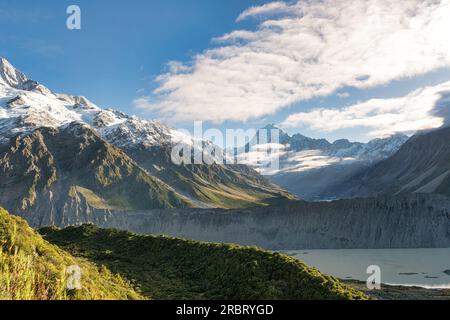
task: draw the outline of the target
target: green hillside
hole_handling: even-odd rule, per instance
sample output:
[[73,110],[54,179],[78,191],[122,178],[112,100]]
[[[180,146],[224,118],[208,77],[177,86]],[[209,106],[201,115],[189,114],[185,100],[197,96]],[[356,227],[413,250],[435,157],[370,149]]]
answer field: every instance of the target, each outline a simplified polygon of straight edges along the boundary
[[[0,300],[51,300],[74,299],[144,299],[141,295],[136,292],[128,282],[119,276],[113,274],[105,267],[99,267],[83,259],[75,258],[69,254],[44,240],[41,236],[28,226],[26,222],[20,218],[10,215],[4,210],[0,208]],[[72,291],[67,289],[68,274],[66,272],[69,267],[74,265],[81,267],[82,277],[82,290]]]
[[98,264],[107,266],[112,271],[133,282],[144,295],[158,299],[361,299],[366,298],[363,294],[344,285],[335,278],[325,275],[286,255],[265,251],[261,249],[222,244],[210,244],[165,237],[147,236],[138,235],[123,231],[99,229],[93,225],[84,225],[80,227],[71,227],[61,230],[47,228],[40,230],[46,240],[63,248],[75,256],[85,258]]

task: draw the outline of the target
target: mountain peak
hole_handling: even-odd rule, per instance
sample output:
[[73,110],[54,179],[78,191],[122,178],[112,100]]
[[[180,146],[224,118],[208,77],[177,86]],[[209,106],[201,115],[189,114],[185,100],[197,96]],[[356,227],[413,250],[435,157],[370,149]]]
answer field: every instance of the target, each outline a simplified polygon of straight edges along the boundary
[[0,57],[0,82],[4,82],[8,86],[16,88],[21,85],[28,80],[27,76],[15,68],[9,61],[2,57]]
[[263,129],[267,130],[279,130],[281,131],[281,129],[280,129],[275,125],[277,124],[272,123],[267,125],[264,127],[260,129],[265,130]]
[[[289,143],[290,137],[290,136],[281,129],[275,124],[271,123],[262,128],[258,130],[257,135],[257,144],[261,143],[261,139],[267,143],[273,143],[272,138],[272,130],[277,130],[279,134],[278,140],[280,140],[276,143],[285,144]],[[261,134],[263,134],[266,136],[263,138],[261,138]],[[265,133],[260,131],[265,130]]]

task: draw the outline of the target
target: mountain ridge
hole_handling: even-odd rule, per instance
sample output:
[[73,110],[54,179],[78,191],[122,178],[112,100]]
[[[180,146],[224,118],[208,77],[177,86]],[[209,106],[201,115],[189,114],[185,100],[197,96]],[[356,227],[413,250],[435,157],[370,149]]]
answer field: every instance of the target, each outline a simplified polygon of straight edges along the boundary
[[[35,81],[28,79],[24,74],[13,67],[10,63],[3,59],[0,71],[0,145],[7,145],[11,139],[30,137],[36,129],[49,128],[62,131],[74,123],[89,127],[108,143],[123,151],[145,170],[147,175],[158,181],[163,185],[168,185],[179,198],[184,198],[193,205],[201,207],[231,207],[265,205],[277,199],[294,198],[291,194],[261,177],[256,171],[248,170],[238,166],[227,165],[210,167],[206,165],[188,166],[190,165],[174,165],[170,157],[171,148],[176,144],[181,143],[195,150],[211,143],[210,141],[196,139],[182,132],[155,121],[146,120],[117,111],[100,108],[84,97],[55,93]],[[220,176],[220,181],[213,180]],[[209,181],[205,177],[214,179]]]
[[[350,161],[356,161],[375,162],[388,157],[397,151],[401,146],[405,142],[409,139],[407,135],[397,134],[383,138],[376,138],[366,143],[356,142],[352,142],[347,139],[340,139],[331,143],[326,139],[317,139],[308,137],[298,133],[291,136],[273,124],[270,124],[257,131],[256,136],[243,148],[235,152],[241,154],[245,161],[245,152],[250,153],[257,152],[258,148],[266,150],[260,146],[278,144],[281,159],[280,163],[281,167],[276,173],[288,172],[296,169],[295,164],[302,161],[295,160],[296,156],[301,158],[303,152],[316,152],[315,156],[324,159],[335,159],[331,163]],[[277,131],[278,141],[272,141],[271,129]],[[327,165],[325,164],[318,164],[311,168],[323,167]],[[252,161],[247,161],[247,164],[252,165]],[[264,137],[262,132],[264,129]],[[254,163],[253,166],[258,167]]]
[[139,233],[162,234],[200,241],[234,243],[241,245],[257,246],[272,250],[372,249],[439,248],[446,248],[450,246],[450,197],[436,194],[403,194],[396,196],[384,196],[369,198],[360,198],[318,202],[292,201],[268,207],[229,210],[211,209],[191,209],[153,210],[115,215],[100,227],[124,229]]
[[70,227],[60,230],[45,228],[40,231],[46,240],[61,247],[76,256],[104,265],[129,280],[133,279],[144,294],[157,299],[182,299],[186,300],[223,299],[229,300],[302,299],[368,299],[365,295],[343,284],[335,278],[323,274],[316,269],[307,266],[294,258],[253,247],[245,247],[229,244],[217,244],[191,241],[161,236],[146,236],[118,230],[100,229],[92,225],[85,225],[78,227]]
[[450,146],[448,142],[450,139],[450,126],[430,131],[419,133],[410,138],[394,155],[350,177],[338,186],[331,186],[326,192],[349,198],[370,196],[385,195],[389,194],[394,195],[409,193],[435,193],[450,196]]

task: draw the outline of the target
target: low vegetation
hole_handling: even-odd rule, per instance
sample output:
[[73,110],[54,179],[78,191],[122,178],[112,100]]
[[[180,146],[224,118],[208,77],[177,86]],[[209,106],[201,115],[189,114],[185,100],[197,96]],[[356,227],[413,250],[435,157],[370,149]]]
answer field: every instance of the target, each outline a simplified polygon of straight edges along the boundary
[[[38,234],[28,226],[26,222],[20,218],[9,215],[5,210],[0,209],[0,300],[54,300],[77,299],[143,299],[144,297],[135,291],[129,282],[121,277],[110,272],[106,267],[97,265],[74,257],[46,241]],[[82,281],[82,290],[68,290],[69,275],[66,271],[72,266],[77,266],[81,269]]]
[[366,299],[365,295],[344,285],[334,277],[327,276],[291,257],[254,248],[223,244],[211,244],[164,237],[138,235],[122,231],[100,229],[93,225],[84,225],[80,227],[71,227],[61,230],[50,228],[41,229],[44,238],[76,256],[85,258],[99,265],[104,265],[112,271],[131,281],[145,296],[157,299]]

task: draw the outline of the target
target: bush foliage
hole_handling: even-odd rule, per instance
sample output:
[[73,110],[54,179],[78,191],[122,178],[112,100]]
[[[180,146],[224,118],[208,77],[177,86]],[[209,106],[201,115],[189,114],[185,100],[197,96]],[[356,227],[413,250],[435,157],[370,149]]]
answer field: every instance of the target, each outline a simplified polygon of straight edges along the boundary
[[47,228],[40,231],[47,240],[63,248],[75,256],[84,258],[107,267],[114,272],[131,281],[144,295],[157,299],[329,299],[366,299],[363,294],[342,284],[338,279],[323,274],[316,269],[307,266],[298,260],[283,254],[270,252],[254,247],[244,247],[228,244],[210,244],[159,236],[148,236],[138,235],[123,231],[100,229],[93,225],[84,225],[80,227],[71,227],[61,230]]

